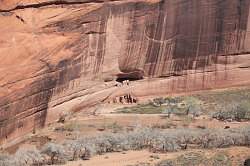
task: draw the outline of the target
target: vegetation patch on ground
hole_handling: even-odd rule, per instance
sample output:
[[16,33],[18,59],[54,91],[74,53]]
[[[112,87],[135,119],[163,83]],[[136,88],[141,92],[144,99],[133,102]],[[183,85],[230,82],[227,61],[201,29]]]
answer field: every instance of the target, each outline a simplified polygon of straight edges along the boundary
[[188,115],[190,114],[194,116],[198,116],[198,115],[202,114],[202,108],[201,106],[202,102],[198,99],[194,97],[170,97],[164,98],[160,97],[162,98],[156,98],[149,102],[145,104],[140,104],[135,106],[129,107],[120,108],[115,111],[116,112],[121,113],[125,113],[144,114],[164,114],[168,116],[172,114],[179,115]]
[[250,89],[235,89],[233,90],[225,90],[213,92],[206,92],[188,96],[170,97],[163,98],[163,97],[153,99],[153,100],[145,104],[140,104],[135,106],[129,107],[119,108],[114,112],[122,113],[145,114],[162,114],[168,117],[170,117],[172,114],[180,116],[187,115],[191,115],[194,117],[196,117],[203,114],[219,120],[234,121],[250,121]]
[[204,153],[192,152],[188,152],[184,154],[179,156],[174,159],[168,160],[164,160],[158,163],[156,166],[232,166],[232,162],[229,155],[225,153],[220,152],[216,153],[211,157],[207,157]]
[[[111,152],[120,152],[130,150],[138,150],[147,149],[152,152],[157,153],[176,152],[174,151],[184,150],[195,145],[199,148],[223,148],[233,146],[250,146],[250,127],[230,129],[166,129],[138,128],[135,130],[130,132],[108,133],[92,137],[80,136],[77,138],[71,140],[67,140],[62,143],[51,142],[43,146],[40,150],[34,149],[33,150],[19,149],[14,155],[0,154],[0,165],[9,166],[43,165],[64,164],[65,162],[79,159],[86,160],[90,158],[94,155],[99,155]],[[181,156],[178,160],[178,162],[182,162],[188,164],[188,162],[199,162],[203,158],[196,154],[191,154],[188,156]],[[213,158],[214,163],[223,163],[223,165],[228,163],[227,157],[223,156],[218,156]],[[195,161],[194,158],[198,158]]]

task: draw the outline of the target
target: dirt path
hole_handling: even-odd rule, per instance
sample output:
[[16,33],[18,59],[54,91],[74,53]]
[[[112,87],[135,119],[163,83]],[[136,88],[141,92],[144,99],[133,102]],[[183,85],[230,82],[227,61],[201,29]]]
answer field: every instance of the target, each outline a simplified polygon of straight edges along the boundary
[[[143,162],[146,163],[154,164],[160,161],[160,160],[169,158],[173,157],[178,154],[177,153],[165,154],[154,154],[149,152],[145,150],[141,151],[128,151],[124,153],[110,153],[105,155],[97,156],[94,157],[89,160],[85,161],[78,161],[70,162],[65,166],[80,166],[82,163],[82,166],[125,166]],[[151,157],[149,157],[153,155],[157,156],[160,158],[158,159],[154,159]]]

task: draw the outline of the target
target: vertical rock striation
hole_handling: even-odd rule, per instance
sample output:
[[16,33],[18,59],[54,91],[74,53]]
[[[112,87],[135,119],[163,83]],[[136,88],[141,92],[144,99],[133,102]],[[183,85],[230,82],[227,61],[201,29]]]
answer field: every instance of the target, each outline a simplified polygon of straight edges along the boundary
[[[0,0],[0,136],[2,143],[19,137],[37,128],[43,127],[48,121],[55,120],[62,111],[77,110],[93,105],[99,102],[110,101],[118,96],[126,96],[141,97],[149,95],[165,94],[205,89],[250,84],[250,78],[250,45],[250,31],[249,0],[136,0],[99,1],[91,0],[42,0],[38,3],[34,0]],[[119,81],[126,80],[135,80],[144,79],[130,88],[122,88],[111,86],[106,82],[117,79]]]

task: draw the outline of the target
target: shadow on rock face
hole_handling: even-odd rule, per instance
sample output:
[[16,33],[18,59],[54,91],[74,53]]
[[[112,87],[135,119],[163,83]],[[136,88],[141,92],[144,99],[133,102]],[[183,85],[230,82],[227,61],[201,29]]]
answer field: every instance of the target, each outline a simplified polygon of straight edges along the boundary
[[126,80],[133,81],[139,80],[143,79],[144,72],[139,70],[135,71],[134,71],[127,73],[123,73],[117,74],[117,78],[116,81],[118,82],[122,82]]
[[245,160],[244,165],[245,166],[250,166],[250,157],[249,159]]

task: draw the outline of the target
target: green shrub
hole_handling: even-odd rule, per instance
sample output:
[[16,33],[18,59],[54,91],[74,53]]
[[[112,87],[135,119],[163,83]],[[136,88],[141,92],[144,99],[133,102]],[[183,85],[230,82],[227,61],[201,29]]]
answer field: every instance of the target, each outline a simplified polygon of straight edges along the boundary
[[189,152],[187,153],[186,153],[175,158],[176,159],[168,160],[164,160],[160,162],[157,164],[155,165],[158,166],[192,166],[205,165],[203,164],[207,163],[208,159],[202,154],[194,152]]
[[186,109],[186,113],[187,115],[191,114],[193,117],[197,117],[197,116],[201,115],[202,111],[201,105],[201,101],[198,99],[194,97],[185,97],[183,101],[184,105],[185,103]]
[[166,107],[162,112],[162,114],[166,115],[169,119],[170,117],[170,116],[174,111],[172,107]]
[[176,97],[166,97],[165,99],[166,103],[174,105],[180,102],[182,100],[180,98]]
[[161,106],[162,104],[166,103],[166,100],[164,98],[160,97],[161,98],[157,98],[153,99],[153,102],[157,105]]
[[215,166],[229,166],[233,165],[231,163],[231,161],[228,155],[223,153],[216,153],[209,161],[210,164],[208,165]]

